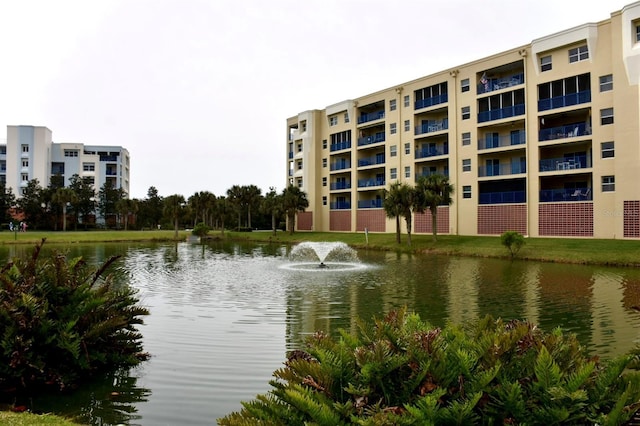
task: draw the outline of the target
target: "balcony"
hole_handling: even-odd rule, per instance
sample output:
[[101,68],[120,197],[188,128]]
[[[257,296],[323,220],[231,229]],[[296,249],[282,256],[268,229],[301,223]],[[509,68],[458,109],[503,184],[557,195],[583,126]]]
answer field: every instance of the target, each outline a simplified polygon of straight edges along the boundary
[[448,95],[449,94],[445,93],[440,95],[431,97],[424,99],[416,100],[414,106],[415,110],[417,110],[448,102]]
[[577,155],[568,158],[566,157],[559,157],[539,160],[539,172],[554,171],[561,171],[583,169],[591,167],[591,155]]
[[342,182],[335,182],[331,183],[330,188],[330,190],[343,190],[350,189],[351,187],[351,182],[349,181],[346,181]]
[[524,130],[514,131],[507,135],[500,135],[497,133],[487,134],[484,139],[478,141],[478,149],[480,150],[511,146],[526,144],[526,134]]
[[373,121],[382,119],[385,117],[385,113],[383,109],[382,111],[380,111],[369,113],[362,113],[358,118],[358,124],[362,124]]
[[376,178],[372,178],[368,179],[359,179],[358,182],[358,188],[371,187],[383,186],[385,185],[385,181],[384,179]]
[[359,209],[378,208],[382,208],[383,200],[381,199],[374,199],[370,200],[359,200],[357,205]]
[[449,176],[449,170],[447,169],[443,171],[427,171],[422,173],[416,174],[415,180],[416,182],[422,177],[427,177],[438,174],[438,175],[442,175],[448,178]]
[[587,129],[587,123],[575,123],[573,124],[542,129],[539,132],[539,141],[555,140],[560,139],[576,137],[588,135],[591,133]]
[[516,105],[507,107],[493,110],[483,111],[478,114],[478,121],[479,123],[496,120],[508,118],[525,114],[525,104],[518,104]]
[[526,202],[526,191],[506,191],[504,192],[494,192],[480,193],[479,198],[479,204],[494,204],[517,203],[522,203]]
[[350,149],[352,145],[350,140],[346,141],[331,144],[330,147],[330,152],[338,151],[341,150]]
[[488,93],[494,91],[506,89],[510,87],[516,86],[524,83],[524,73],[518,73],[507,77],[501,78],[493,78],[487,79],[478,86],[478,94]]
[[383,142],[386,140],[385,133],[386,132],[378,132],[373,135],[360,138],[358,138],[358,146],[364,146],[377,143]]
[[442,144],[444,145],[424,148],[415,151],[415,159],[419,159],[437,156],[445,155],[449,154],[448,144]]
[[541,190],[539,193],[539,202],[565,202],[588,201],[593,201],[591,188],[585,187],[584,188],[564,189],[557,189]]
[[293,152],[289,152],[288,154],[288,158],[291,159],[293,159],[294,155],[294,154]]
[[335,210],[347,210],[351,209],[351,203],[348,201],[339,201],[337,202],[331,202],[330,205],[330,209]]
[[415,135],[419,135],[429,133],[437,132],[449,129],[448,122],[447,118],[440,120],[427,120],[420,125],[415,128]]
[[583,91],[566,95],[544,99],[538,100],[538,111],[544,111],[576,105],[591,102],[591,92],[592,91],[588,90]]
[[342,161],[337,161],[333,163],[331,163],[330,168],[331,171],[342,170],[351,168],[351,162],[347,160],[340,160]]
[[501,164],[482,166],[478,166],[478,177],[484,177],[501,176],[519,174],[526,173],[526,164],[518,162],[517,163],[505,164]]
[[358,159],[358,167],[363,167],[384,164],[385,162],[385,155],[386,154],[382,153],[371,157],[369,157]]

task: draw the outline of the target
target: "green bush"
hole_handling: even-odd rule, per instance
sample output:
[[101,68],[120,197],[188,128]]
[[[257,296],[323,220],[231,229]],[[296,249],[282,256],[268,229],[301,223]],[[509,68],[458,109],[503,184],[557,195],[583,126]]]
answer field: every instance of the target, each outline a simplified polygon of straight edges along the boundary
[[525,243],[524,237],[519,233],[515,231],[505,231],[501,236],[501,244],[506,247],[509,251],[512,259],[514,258],[521,248]]
[[634,413],[640,398],[640,375],[637,371],[637,354],[629,354],[605,363],[587,356],[574,335],[564,335],[559,329],[547,334],[528,322],[495,320],[488,316],[474,324],[434,328],[421,321],[417,315],[400,310],[370,324],[360,322],[358,331],[352,335],[343,332],[337,340],[319,332],[308,338],[306,350],[291,351],[284,367],[275,371],[270,392],[242,405],[243,409],[218,420],[220,425],[265,424],[307,425],[376,425],[571,424],[579,425],[590,424],[611,425],[623,423]]
[[210,228],[205,224],[201,222],[201,223],[196,224],[193,230],[192,231],[192,235],[200,237],[203,237],[207,235],[210,230]]
[[144,323],[141,317],[149,314],[148,310],[137,305],[135,291],[125,285],[118,287],[105,272],[118,257],[113,257],[97,269],[91,268],[80,258],[68,259],[58,252],[43,260],[40,255],[44,240],[35,247],[32,257],[10,261],[0,272],[0,389],[18,389],[33,388],[46,385],[62,390],[97,372],[136,365],[149,357],[142,350],[141,335],[134,326]]

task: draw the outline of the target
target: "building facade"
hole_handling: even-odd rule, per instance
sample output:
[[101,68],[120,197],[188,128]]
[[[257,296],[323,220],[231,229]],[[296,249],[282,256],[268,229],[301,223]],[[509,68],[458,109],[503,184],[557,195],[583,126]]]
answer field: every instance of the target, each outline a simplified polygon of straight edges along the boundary
[[[299,230],[395,232],[395,221],[387,218],[381,204],[386,190],[395,180],[414,184],[419,176],[437,173],[446,175],[455,188],[453,205],[439,207],[437,232],[462,235],[497,235],[510,229],[534,237],[640,238],[640,1],[612,13],[610,18],[597,23],[589,23],[535,40],[529,44],[354,99],[331,105],[322,110],[309,110],[287,119],[287,183],[300,187],[308,195],[310,207],[298,216],[297,226]],[[414,214],[413,232],[432,232],[429,214]]]
[[6,144],[0,144],[0,181],[4,182],[7,188],[11,188],[16,197],[20,197],[30,180],[37,179],[42,187],[48,187],[52,176],[59,175],[63,177],[67,187],[73,174],[92,179],[96,192],[107,182],[111,182],[113,188],[122,188],[128,195],[130,186],[130,158],[127,150],[119,146],[97,146],[78,143],[53,143],[51,130],[45,127],[20,125],[18,126],[7,126],[7,137]]

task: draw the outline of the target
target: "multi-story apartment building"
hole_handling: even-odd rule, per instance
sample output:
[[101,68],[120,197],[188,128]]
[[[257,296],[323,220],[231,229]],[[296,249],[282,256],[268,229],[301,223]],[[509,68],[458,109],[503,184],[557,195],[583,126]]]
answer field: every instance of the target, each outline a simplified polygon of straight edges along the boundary
[[[589,23],[535,40],[529,44],[354,99],[337,103],[322,110],[309,110],[287,119],[287,183],[299,186],[308,195],[310,207],[298,216],[297,226],[299,230],[395,232],[395,221],[387,218],[382,207],[383,191],[394,181],[414,182],[419,176],[437,173],[447,175],[455,190],[453,205],[439,208],[437,232],[464,235],[495,235],[511,229],[526,235],[608,238],[640,238],[640,1],[612,13],[610,18],[597,23]],[[414,215],[414,232],[431,232],[431,221],[424,213]]]
[[22,194],[24,189],[30,180],[37,179],[42,187],[47,187],[52,176],[59,175],[63,177],[65,186],[69,185],[69,180],[74,174],[92,179],[96,192],[107,182],[111,182],[114,188],[122,188],[128,195],[130,184],[130,159],[128,151],[124,148],[119,146],[101,146],[87,145],[80,143],[52,143],[52,132],[48,128],[39,126],[11,126],[7,127],[7,137],[6,144],[0,144],[0,181],[5,182],[6,186],[13,189],[13,193],[19,198]]

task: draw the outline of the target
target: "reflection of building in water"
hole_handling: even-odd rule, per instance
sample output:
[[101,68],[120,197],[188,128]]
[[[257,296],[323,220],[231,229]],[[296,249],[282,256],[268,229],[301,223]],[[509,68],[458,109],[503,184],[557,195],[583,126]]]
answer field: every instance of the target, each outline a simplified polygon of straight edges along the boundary
[[479,270],[482,260],[474,258],[452,258],[449,263],[447,270],[448,279],[447,283],[448,295],[448,305],[447,309],[449,318],[454,322],[461,323],[477,319],[479,313],[478,302],[479,281],[478,283]]

